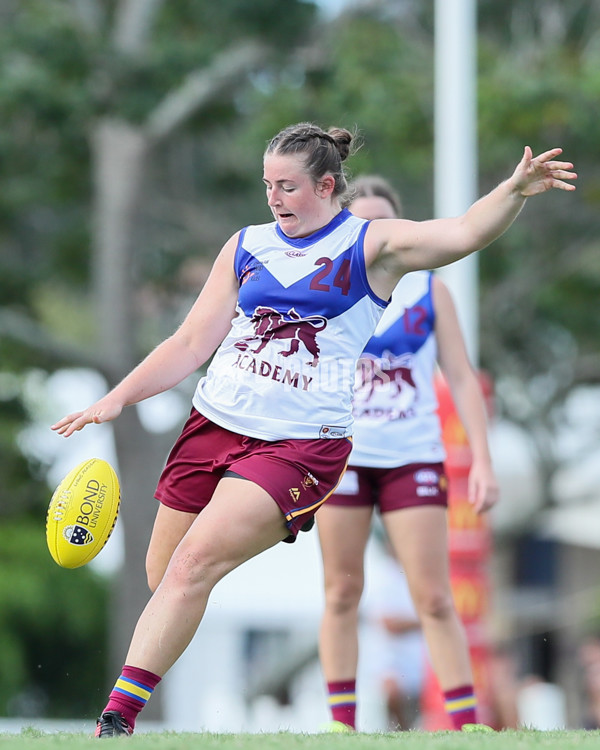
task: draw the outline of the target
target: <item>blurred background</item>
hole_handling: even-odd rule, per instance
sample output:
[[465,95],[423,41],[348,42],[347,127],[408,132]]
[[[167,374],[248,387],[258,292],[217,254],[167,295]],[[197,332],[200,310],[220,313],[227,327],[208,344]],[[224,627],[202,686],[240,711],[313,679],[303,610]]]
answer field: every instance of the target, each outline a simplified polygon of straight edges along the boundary
[[[398,188],[409,219],[434,216],[435,1],[431,0],[285,0],[231,0],[166,3],[162,0],[0,0],[0,604],[0,717],[9,722],[94,720],[113,682],[138,615],[148,598],[143,561],[155,510],[153,491],[164,460],[188,413],[194,380],[126,412],[113,425],[92,427],[66,441],[49,432],[50,423],[100,397],[178,324],[202,286],[214,258],[225,240],[241,226],[270,220],[261,179],[263,149],[270,137],[287,124],[303,120],[360,129],[365,144],[348,164],[351,174],[381,173]],[[490,705],[500,725],[592,727],[600,721],[600,150],[600,6],[596,0],[479,0],[476,5],[476,194],[484,193],[511,173],[527,143],[535,153],[560,145],[579,173],[578,191],[529,202],[515,226],[479,258],[476,286],[478,363],[493,385],[492,445],[502,500],[485,525],[484,602],[479,611]],[[219,584],[193,645],[158,688],[143,717],[147,725],[210,731],[317,730],[328,714],[315,645],[323,598],[318,541],[315,532],[266,553]],[[74,571],[59,569],[50,558],[44,536],[45,513],[53,488],[75,463],[93,455],[107,459],[117,467],[123,491],[122,512],[113,538],[93,564]],[[386,728],[382,687],[367,663],[358,686],[362,729]],[[363,642],[378,643],[369,604],[384,576],[385,553],[375,536],[370,553]],[[458,169],[455,188],[474,178]]]

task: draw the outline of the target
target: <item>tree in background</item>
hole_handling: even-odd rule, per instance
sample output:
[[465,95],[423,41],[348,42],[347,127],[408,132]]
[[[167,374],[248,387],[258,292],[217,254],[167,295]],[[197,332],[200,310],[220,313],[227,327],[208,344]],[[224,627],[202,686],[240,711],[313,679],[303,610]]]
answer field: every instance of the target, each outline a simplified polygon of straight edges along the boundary
[[[178,315],[162,303],[177,284],[176,273],[189,253],[212,259],[219,248],[213,238],[234,230],[232,208],[240,205],[240,184],[232,185],[226,174],[233,169],[232,132],[243,123],[234,95],[267,65],[290,51],[315,13],[312,5],[291,0],[282,15],[275,0],[225,0],[219,3],[168,4],[158,0],[80,2],[34,1],[3,5],[0,46],[4,75],[0,90],[0,109],[4,125],[0,140],[0,155],[5,165],[0,192],[0,239],[2,246],[0,333],[7,355],[1,362],[6,371],[26,372],[32,365],[50,371],[59,366],[89,366],[103,374],[109,387],[117,383],[161,336]],[[116,585],[111,619],[113,651],[112,673],[141,608],[147,600],[143,555],[154,515],[153,490],[172,437],[148,432],[131,408],[114,426],[124,500],[122,507],[126,560]],[[210,212],[211,193],[225,194],[229,208]],[[147,306],[161,314],[141,325]]]
[[487,1],[479,13],[487,31],[480,41],[480,145],[482,161],[496,171],[507,158],[507,151],[528,140],[535,149],[550,143],[561,143],[568,158],[578,165],[581,180],[576,200],[565,206],[551,199],[545,206],[527,205],[525,217],[502,241],[497,252],[486,254],[481,263],[482,291],[481,297],[482,361],[497,379],[500,408],[508,419],[524,428],[536,444],[538,465],[547,508],[561,503],[551,486],[558,469],[589,450],[598,437],[591,435],[592,443],[580,445],[576,455],[566,458],[559,439],[568,425],[566,406],[579,387],[600,384],[600,359],[595,332],[600,325],[600,311],[596,302],[600,291],[600,247],[598,213],[600,198],[600,138],[593,122],[600,112],[600,6],[586,0],[567,1],[494,3]]

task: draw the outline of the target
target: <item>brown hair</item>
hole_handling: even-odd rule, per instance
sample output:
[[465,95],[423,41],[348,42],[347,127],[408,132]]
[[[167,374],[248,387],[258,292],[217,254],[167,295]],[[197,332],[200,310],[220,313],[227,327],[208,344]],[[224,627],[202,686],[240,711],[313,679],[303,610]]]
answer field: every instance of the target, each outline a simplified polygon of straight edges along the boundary
[[349,187],[349,203],[358,198],[375,196],[385,199],[392,207],[397,217],[401,218],[403,213],[401,200],[398,194],[387,180],[381,177],[374,175],[367,175],[356,178]]
[[316,125],[306,122],[302,122],[285,128],[272,138],[266,149],[265,154],[295,155],[304,155],[305,167],[315,185],[327,174],[331,174],[335,178],[334,196],[339,197],[345,194],[348,188],[347,177],[342,164],[355,149],[351,147],[355,135],[343,128],[331,127],[326,131]]

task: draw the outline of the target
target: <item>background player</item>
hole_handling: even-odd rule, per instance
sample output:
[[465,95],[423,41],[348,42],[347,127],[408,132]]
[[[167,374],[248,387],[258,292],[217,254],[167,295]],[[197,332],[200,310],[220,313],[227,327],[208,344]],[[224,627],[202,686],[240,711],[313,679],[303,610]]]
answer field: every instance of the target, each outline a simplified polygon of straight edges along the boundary
[[[392,549],[404,569],[429,650],[431,661],[455,728],[476,723],[476,706],[469,652],[464,628],[455,608],[450,585],[447,537],[447,482],[443,467],[444,454],[434,386],[434,371],[439,360],[468,436],[473,458],[469,479],[469,499],[478,514],[490,508],[499,495],[488,446],[485,406],[476,374],[470,364],[451,295],[442,281],[426,270],[405,275],[393,291],[392,300],[358,363],[354,402],[355,432],[349,467],[338,489],[316,516],[324,565],[326,604],[320,632],[320,656],[327,685],[332,719],[356,728],[356,676],[358,660],[358,611],[364,583],[364,556],[374,509],[379,509]],[[354,183],[350,211],[365,219],[391,219],[400,214],[400,200],[388,183],[379,177],[363,177]]]

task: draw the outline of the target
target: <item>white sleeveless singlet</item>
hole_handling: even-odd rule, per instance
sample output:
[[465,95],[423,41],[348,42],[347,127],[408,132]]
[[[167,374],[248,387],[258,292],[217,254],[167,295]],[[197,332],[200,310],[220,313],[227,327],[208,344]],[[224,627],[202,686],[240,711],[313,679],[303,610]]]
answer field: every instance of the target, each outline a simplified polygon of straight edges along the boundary
[[367,344],[357,366],[354,406],[354,442],[350,460],[350,465],[379,468],[391,468],[419,462],[439,462],[445,459],[433,380],[438,355],[434,329],[435,317],[432,293],[433,274],[427,271],[416,271],[404,276],[394,290],[391,301],[378,324],[374,334]]
[[228,335],[218,349],[205,376],[199,382],[193,400],[195,408],[212,421],[230,431],[266,440],[292,439],[345,438],[352,434],[352,392],[357,360],[374,330],[387,304],[372,291],[367,281],[363,240],[368,223],[344,209],[329,224],[307,237],[289,239],[275,222],[246,227],[241,233],[233,264],[240,286],[235,317]]

